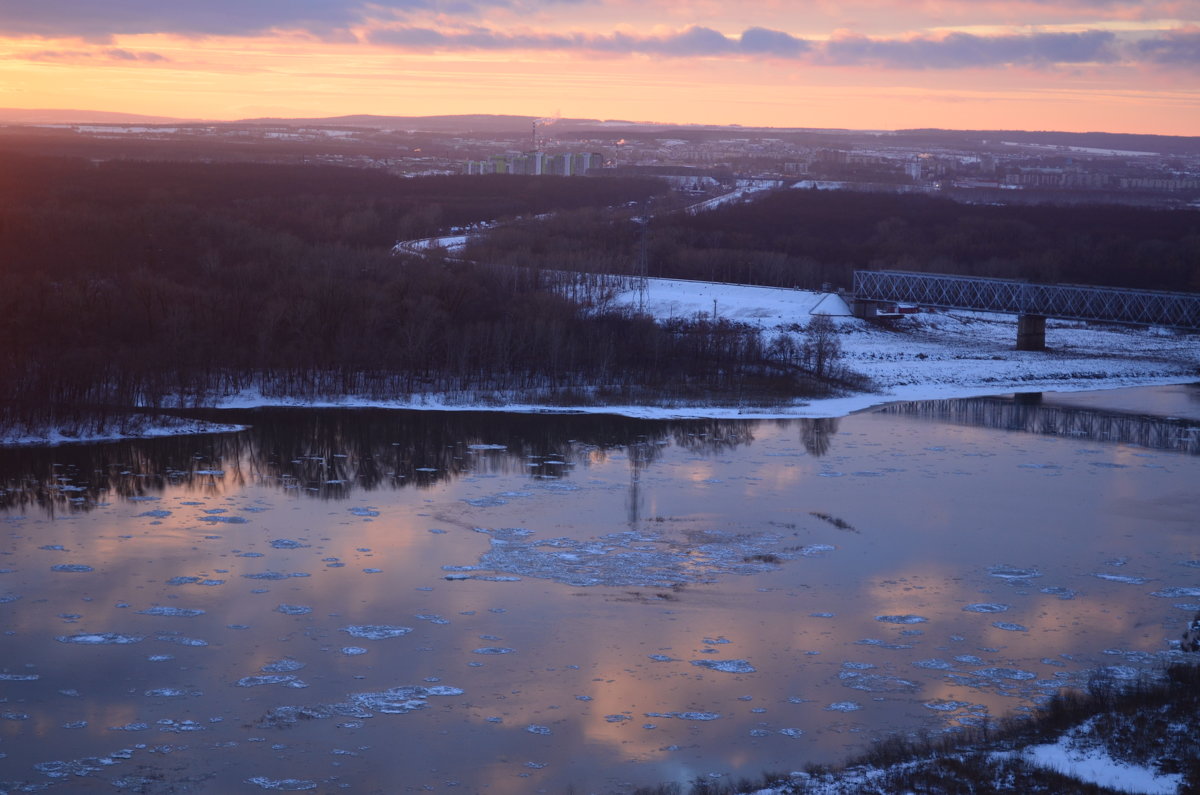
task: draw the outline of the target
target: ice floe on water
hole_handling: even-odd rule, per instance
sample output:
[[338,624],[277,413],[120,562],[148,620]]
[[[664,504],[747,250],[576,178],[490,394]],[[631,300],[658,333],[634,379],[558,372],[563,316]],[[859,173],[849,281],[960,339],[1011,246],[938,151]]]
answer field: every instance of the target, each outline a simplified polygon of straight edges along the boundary
[[93,567],[85,564],[58,564],[51,566],[51,570],[58,572],[81,573],[94,571]]
[[276,684],[291,684],[298,680],[296,676],[289,674],[264,674],[244,677],[236,681],[235,685],[239,687],[253,687]]
[[515,653],[516,649],[505,647],[485,647],[481,648],[473,649],[473,653],[483,655],[499,655]]
[[322,719],[334,717],[371,718],[379,714],[406,714],[426,707],[430,697],[457,696],[465,692],[460,688],[442,685],[429,686],[401,686],[382,691],[349,694],[345,700],[333,703],[302,706],[285,705],[276,707],[267,712],[258,725],[263,728],[286,727],[303,720]]
[[1132,576],[1119,575],[1104,573],[1093,573],[1093,577],[1108,581],[1128,584],[1139,585],[1150,582],[1152,578],[1148,578]]
[[246,780],[247,783],[254,784],[265,790],[278,791],[304,791],[317,789],[318,783],[314,781],[290,778],[284,779],[272,779],[262,776],[256,776]]
[[275,539],[270,542],[270,546],[275,549],[293,549],[306,548],[310,546],[299,541],[291,539]]
[[1200,587],[1175,586],[1152,592],[1150,595],[1161,598],[1183,598],[1200,597]]
[[552,734],[552,730],[546,726],[534,724],[526,726],[525,731],[532,734],[541,735],[548,735]]
[[366,654],[368,650],[366,648],[353,646],[349,646],[340,648],[340,653],[347,656],[354,656]]
[[584,540],[565,538],[532,540],[533,531],[523,528],[474,528],[492,537],[489,549],[482,554],[477,566],[443,567],[457,570],[444,579],[483,579],[461,572],[479,570],[499,571],[522,577],[548,579],[574,586],[618,586],[663,587],[685,583],[712,582],[720,574],[750,574],[773,570],[783,561],[820,554],[833,549],[827,545],[812,545],[799,549],[785,546],[782,536],[770,533],[753,534],[706,530],[674,535],[658,530],[626,531]]
[[181,617],[193,617],[202,615],[206,612],[202,609],[190,608],[182,608],[166,606],[155,606],[143,610],[137,611],[138,614],[156,616]]
[[732,673],[753,673],[757,670],[747,661],[743,659],[717,660],[713,659],[690,660],[692,665],[718,671]]
[[145,636],[115,633],[85,633],[68,636],[59,636],[55,639],[62,643],[88,645],[123,645],[137,643],[144,640]]
[[1007,622],[993,622],[992,626],[1001,630],[1019,632],[1027,632],[1028,628],[1025,626],[1017,623]]
[[922,685],[916,682],[892,675],[875,673],[865,673],[854,670],[844,670],[839,673],[839,678],[843,686],[865,692],[878,693],[914,693],[921,689]]
[[362,638],[370,640],[377,640],[403,636],[411,632],[412,628],[390,625],[351,625],[340,629],[354,637]]
[[882,622],[907,625],[928,622],[928,618],[922,616],[910,614],[905,614],[901,615],[883,615],[875,616],[875,620]]
[[787,737],[798,738],[804,734],[804,730],[797,728],[783,728],[778,730],[778,733]]
[[306,615],[313,612],[313,608],[309,606],[285,604],[280,604],[276,607],[276,611],[288,615]]
[[1003,564],[989,567],[987,570],[989,575],[999,578],[1011,581],[1020,581],[1043,576],[1041,572],[1035,568],[1021,568]]
[[260,670],[267,673],[290,673],[304,668],[307,664],[287,657],[267,663],[261,666]]
[[986,613],[996,613],[1005,612],[1010,609],[1010,605],[997,603],[976,603],[964,606],[962,610],[967,612]]
[[849,701],[842,701],[829,704],[825,709],[826,711],[841,712],[850,712],[857,711],[862,709],[862,705],[857,702]]
[[688,711],[686,712],[652,712],[644,713],[644,717],[663,718],[672,718],[684,720],[703,721],[701,722],[716,720],[722,717],[720,713],[695,711]]

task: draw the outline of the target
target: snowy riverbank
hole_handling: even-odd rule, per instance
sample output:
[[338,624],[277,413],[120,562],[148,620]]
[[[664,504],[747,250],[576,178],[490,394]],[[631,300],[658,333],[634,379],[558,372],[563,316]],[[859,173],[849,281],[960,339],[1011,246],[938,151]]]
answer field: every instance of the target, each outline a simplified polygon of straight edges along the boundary
[[[807,418],[838,417],[888,402],[968,397],[1016,392],[1096,390],[1200,381],[1200,336],[1159,329],[1140,329],[1051,320],[1047,322],[1047,352],[1015,351],[1016,316],[968,312],[924,312],[899,318],[887,327],[852,317],[844,301],[836,295],[788,289],[649,278],[644,295],[632,290],[617,298],[620,303],[640,307],[660,320],[705,314],[757,325],[767,337],[794,331],[817,315],[828,315],[834,323],[847,368],[871,378],[876,391],[832,398],[799,400],[788,404],[764,406],[748,401],[741,405],[614,405],[552,406],[514,401],[501,394],[425,394],[401,400],[382,400],[351,397],[327,400],[294,400],[246,392],[219,397],[210,403],[212,408],[297,407],[367,407],[433,410],[488,410],[531,413],[564,412],[617,414],[640,418]],[[195,421],[180,422],[100,434],[26,433],[0,438],[0,444],[53,444],[145,436],[228,431],[237,428]]]

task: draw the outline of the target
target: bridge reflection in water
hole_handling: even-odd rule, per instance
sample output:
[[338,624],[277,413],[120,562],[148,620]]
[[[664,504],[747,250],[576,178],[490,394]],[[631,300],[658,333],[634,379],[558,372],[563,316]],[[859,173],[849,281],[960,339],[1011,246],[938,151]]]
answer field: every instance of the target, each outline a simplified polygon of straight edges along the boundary
[[909,401],[893,403],[879,409],[878,413],[911,416],[938,422],[1092,440],[1099,442],[1132,445],[1149,449],[1200,455],[1200,425],[1197,421],[1041,403],[1040,392],[1006,397],[965,398],[934,401]]

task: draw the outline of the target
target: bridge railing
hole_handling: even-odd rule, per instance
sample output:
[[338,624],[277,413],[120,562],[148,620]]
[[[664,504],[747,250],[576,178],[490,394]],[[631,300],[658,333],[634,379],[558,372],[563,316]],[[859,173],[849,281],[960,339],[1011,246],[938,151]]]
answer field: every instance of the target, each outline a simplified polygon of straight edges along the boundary
[[941,308],[962,309],[1059,318],[1200,330],[1200,294],[1178,293],[1093,286],[1036,284],[1022,281],[900,271],[854,271],[854,295],[855,299],[909,303]]

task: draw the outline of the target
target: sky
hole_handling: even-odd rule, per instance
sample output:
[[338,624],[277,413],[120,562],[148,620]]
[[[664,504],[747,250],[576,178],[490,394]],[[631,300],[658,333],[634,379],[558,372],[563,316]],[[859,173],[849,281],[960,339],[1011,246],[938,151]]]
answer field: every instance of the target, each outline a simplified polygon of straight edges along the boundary
[[1096,131],[1200,135],[1200,0],[101,0],[0,0],[0,107],[87,109],[220,121],[263,116],[320,117],[346,114],[415,115],[498,113],[680,123],[888,130],[917,127]]

